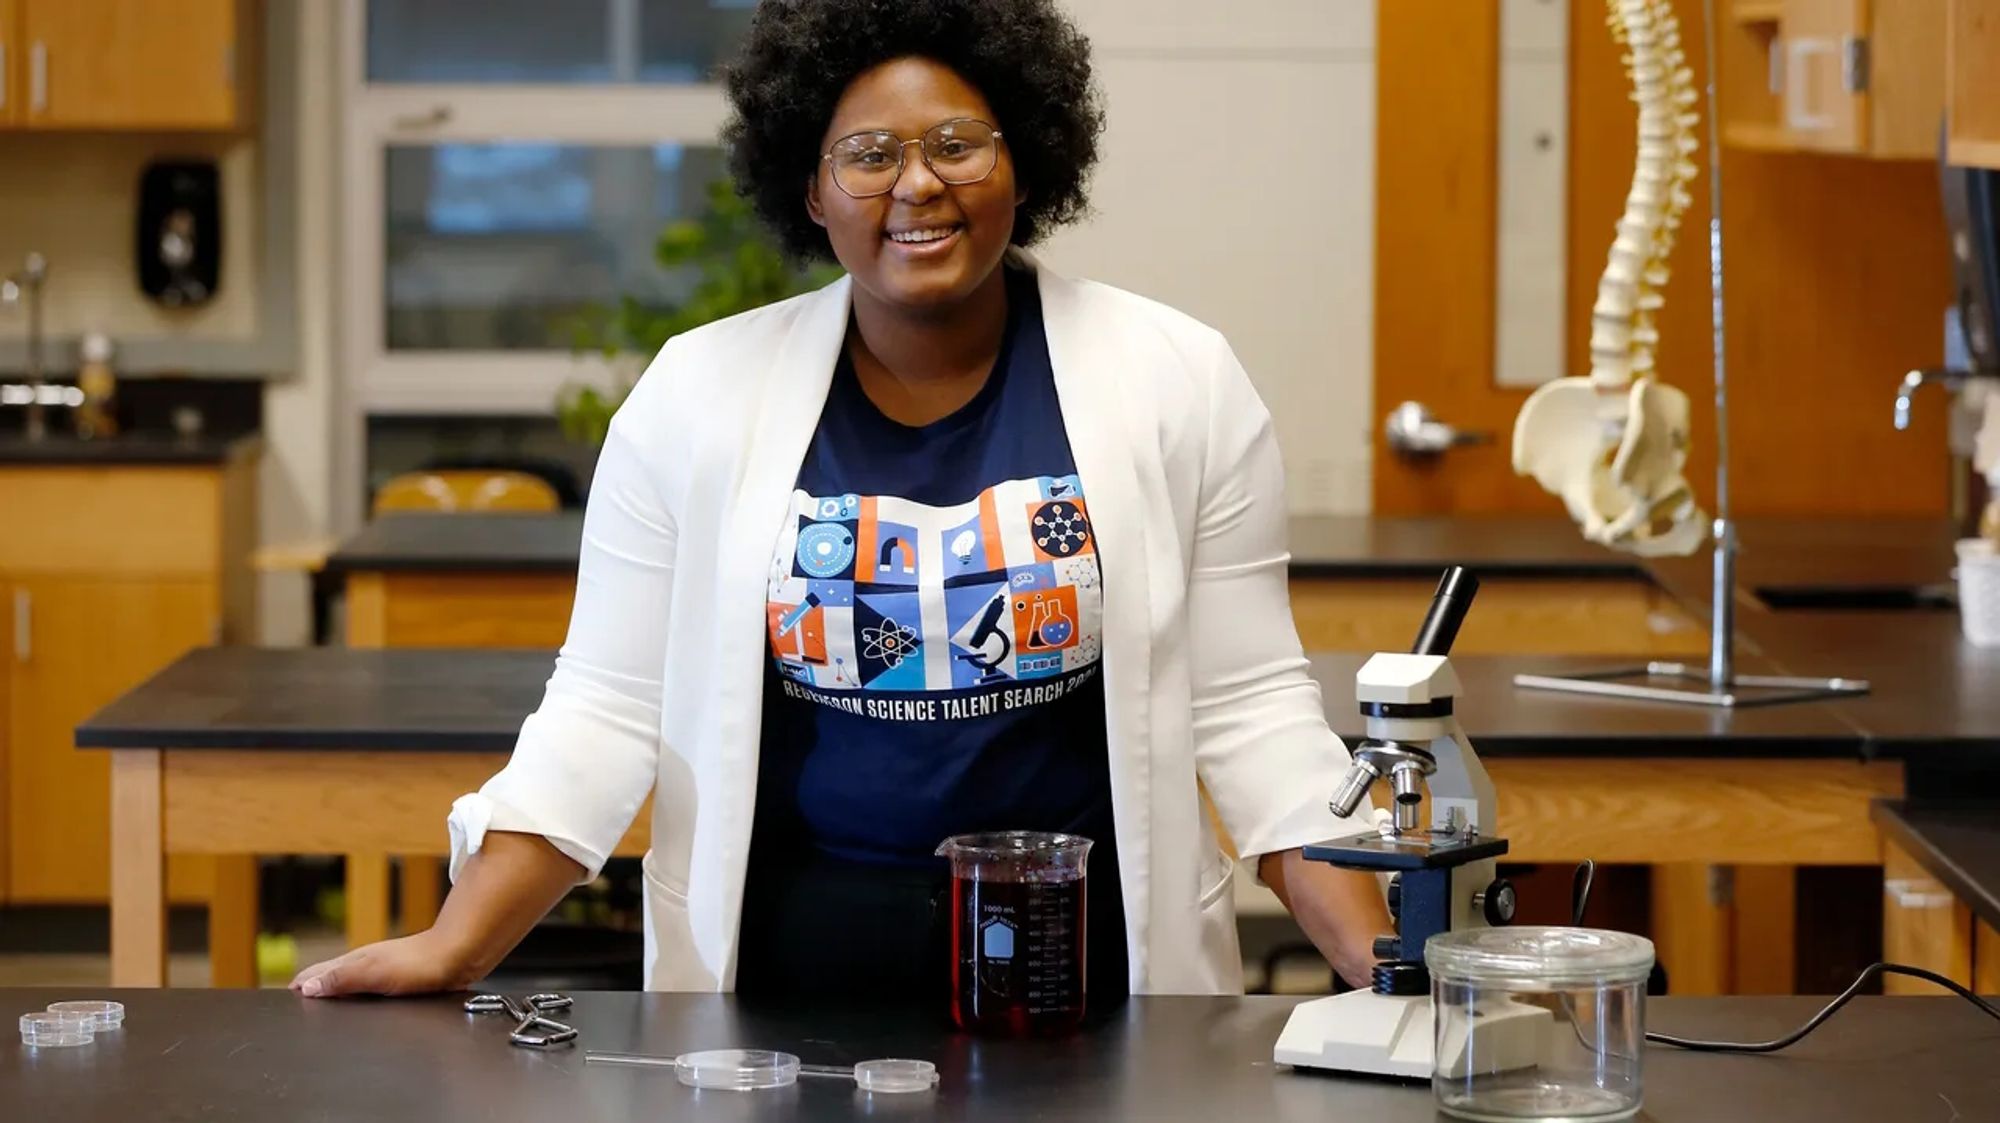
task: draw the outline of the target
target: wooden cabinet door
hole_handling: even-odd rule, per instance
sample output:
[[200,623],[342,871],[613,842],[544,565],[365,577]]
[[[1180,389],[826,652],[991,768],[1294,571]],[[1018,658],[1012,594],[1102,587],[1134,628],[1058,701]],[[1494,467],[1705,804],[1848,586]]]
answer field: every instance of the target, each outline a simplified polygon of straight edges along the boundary
[[1951,163],[2000,169],[2000,67],[1993,66],[1993,60],[2000,57],[2000,0],[1948,0],[1947,67],[1947,109]]
[[1866,87],[1867,0],[1786,0],[1782,20],[1782,38],[1777,48],[1782,52],[1781,126],[1789,140],[1798,147],[1859,155],[1868,153],[1870,112]]
[[10,831],[5,824],[11,817],[10,785],[11,769],[11,690],[16,651],[21,636],[16,630],[14,609],[16,598],[15,589],[4,580],[0,580],[0,902],[8,901],[10,894]]
[[192,647],[210,642],[220,611],[215,584],[199,580],[134,580],[16,576],[12,589],[14,649],[10,667],[10,762],[7,798],[9,897],[16,902],[100,903],[109,898],[108,756],[74,749],[74,728],[88,716]]
[[24,79],[24,60],[21,38],[20,14],[17,0],[0,0],[0,128],[13,127],[23,119]]
[[[1884,842],[1884,901],[1883,960],[1915,966],[1941,974],[1965,986],[1972,983],[1974,925],[1969,908],[1929,874],[1919,862],[1896,844]],[[1890,976],[1883,979],[1884,994],[1935,994],[1936,988],[1922,981],[1902,976]]]
[[31,128],[157,128],[220,129],[233,128],[239,121],[238,70],[241,54],[255,44],[240,42],[240,0],[14,0],[22,9],[23,67],[27,73],[26,121]]

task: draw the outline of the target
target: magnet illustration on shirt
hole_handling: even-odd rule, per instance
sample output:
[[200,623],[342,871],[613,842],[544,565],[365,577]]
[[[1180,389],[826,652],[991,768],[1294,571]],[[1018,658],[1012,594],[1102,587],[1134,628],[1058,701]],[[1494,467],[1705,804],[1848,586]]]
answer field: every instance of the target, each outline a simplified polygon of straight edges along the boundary
[[826,691],[961,692],[1046,681],[1096,664],[1101,648],[1101,573],[1081,482],[1074,474],[1003,481],[956,507],[935,507],[892,496],[818,496],[795,490],[788,534],[781,538],[768,594],[771,654],[788,679]]

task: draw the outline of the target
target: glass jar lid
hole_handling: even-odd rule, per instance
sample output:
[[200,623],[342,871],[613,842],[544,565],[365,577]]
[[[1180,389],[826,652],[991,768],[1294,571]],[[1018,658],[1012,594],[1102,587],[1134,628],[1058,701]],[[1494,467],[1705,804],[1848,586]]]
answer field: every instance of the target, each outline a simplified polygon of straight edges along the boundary
[[1629,933],[1584,928],[1522,926],[1467,929],[1434,935],[1426,944],[1425,961],[1434,977],[1475,983],[1492,982],[1516,985],[1618,983],[1645,981],[1656,959],[1652,941]]

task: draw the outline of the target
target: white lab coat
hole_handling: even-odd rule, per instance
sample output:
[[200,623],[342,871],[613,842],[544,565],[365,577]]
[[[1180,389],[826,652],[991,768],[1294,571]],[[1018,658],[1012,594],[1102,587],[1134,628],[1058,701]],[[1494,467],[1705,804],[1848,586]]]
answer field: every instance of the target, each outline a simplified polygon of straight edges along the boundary
[[[542,834],[594,874],[652,792],[652,848],[645,860],[648,989],[714,991],[732,987],[755,796],[766,639],[767,578],[801,461],[814,432],[849,321],[850,282],[845,278],[819,291],[689,331],[664,346],[613,421],[590,492],[571,627],[538,710],[526,720],[508,766],[455,805],[449,819],[453,876],[490,829]],[[1327,724],[1289,613],[1283,475],[1269,415],[1220,334],[1165,306],[1108,286],[1066,279],[1020,255],[1037,272],[1056,387],[1076,467],[1086,487],[1103,573],[1103,655],[1111,786],[1125,908],[1131,988],[1136,993],[1235,994],[1243,987],[1231,889],[1234,872],[1201,807],[1205,787],[1239,853],[1248,858],[1348,832],[1326,807],[1349,756]]]

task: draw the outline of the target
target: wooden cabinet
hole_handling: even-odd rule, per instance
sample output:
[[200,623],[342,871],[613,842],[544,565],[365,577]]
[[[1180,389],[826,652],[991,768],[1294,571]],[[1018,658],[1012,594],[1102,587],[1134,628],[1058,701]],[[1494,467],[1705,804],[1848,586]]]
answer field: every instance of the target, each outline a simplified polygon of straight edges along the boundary
[[1972,988],[1979,994],[2000,996],[2000,931],[1982,921],[1975,921]]
[[2000,0],[1948,0],[1947,96],[1950,161],[1955,164],[2000,169]]
[[13,127],[22,119],[22,107],[24,89],[18,5],[17,0],[0,0],[0,128]]
[[241,0],[0,0],[0,41],[6,42],[7,109],[0,112],[0,124],[39,129],[137,129],[230,130],[248,122],[249,65],[255,61],[254,3]]
[[[1884,960],[1931,970],[1984,995],[2000,995],[2000,931],[1972,913],[1968,905],[1930,875],[1915,858],[1892,842],[1885,846]],[[1887,976],[1882,980],[1885,994],[1931,995],[1939,992],[1931,983],[1902,976]]]
[[[1545,579],[1498,576],[1483,578],[1478,611],[1470,615],[1453,649],[1456,654],[1600,655],[1608,657],[1694,658],[1709,650],[1709,632],[1660,589],[1641,579]],[[1319,652],[1366,652],[1406,650],[1436,591],[1435,579],[1372,578],[1293,578],[1289,585],[1293,615],[1305,650]]]
[[[241,560],[253,532],[255,458],[247,451],[216,467],[15,466],[0,473],[0,614],[6,641],[0,652],[0,834],[0,893],[13,904],[103,904],[109,895],[109,780],[107,756],[74,749],[74,728],[85,718],[186,651],[222,639],[250,640],[252,624]],[[177,900],[206,900],[213,883],[214,859],[181,857],[169,863],[169,893]]]
[[1718,30],[1719,98],[1724,142],[1734,147],[1781,151],[1813,151],[1891,159],[1935,159],[1945,105],[1946,0],[1732,0]]
[[[1883,960],[1927,969],[1966,986],[1972,984],[1974,921],[1968,907],[1928,873],[1918,861],[1894,842],[1885,843]],[[1883,981],[1884,994],[1933,994],[1938,991],[1931,984],[1904,976],[1886,976]]]
[[108,754],[75,751],[72,732],[81,721],[191,648],[211,642],[220,617],[218,583],[186,578],[141,579],[49,576],[20,579],[11,584],[17,639],[11,676],[10,739],[17,748],[10,766],[8,821],[14,859],[9,877],[11,898],[24,902],[99,902],[107,899],[109,861]]

